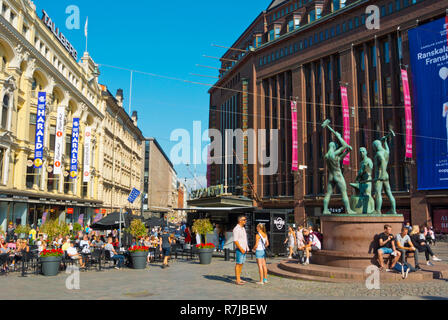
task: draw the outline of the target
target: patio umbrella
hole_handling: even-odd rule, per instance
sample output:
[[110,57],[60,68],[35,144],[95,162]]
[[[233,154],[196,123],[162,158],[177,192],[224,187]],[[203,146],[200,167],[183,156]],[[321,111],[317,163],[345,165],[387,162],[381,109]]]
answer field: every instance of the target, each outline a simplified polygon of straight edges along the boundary
[[[120,213],[118,212],[114,212],[97,222],[90,226],[94,230],[110,230],[119,229],[119,225]],[[129,215],[125,212],[124,212],[121,219],[122,223],[121,222],[121,227],[124,228],[129,225],[127,221],[127,216]]]

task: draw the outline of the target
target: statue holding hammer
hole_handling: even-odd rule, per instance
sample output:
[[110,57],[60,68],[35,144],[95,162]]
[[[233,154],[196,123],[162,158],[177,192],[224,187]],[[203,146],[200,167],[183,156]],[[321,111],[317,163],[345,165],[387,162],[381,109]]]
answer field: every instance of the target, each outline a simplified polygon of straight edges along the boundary
[[390,201],[391,205],[391,209],[387,214],[396,214],[396,202],[391,190],[387,169],[389,161],[390,152],[387,140],[391,137],[395,137],[395,133],[391,130],[389,131],[391,132],[380,140],[376,140],[373,144],[374,151],[376,152],[374,159],[375,171],[374,185],[375,203],[375,214],[381,214],[382,202],[382,190],[384,186],[385,192]]
[[332,129],[329,125],[331,120],[327,120],[322,124],[322,128],[326,128],[335,135],[341,145],[338,149],[336,143],[332,142],[329,145],[329,149],[327,153],[324,157],[327,165],[328,171],[328,181],[327,192],[324,199],[324,214],[330,214],[329,208],[329,203],[334,189],[337,185],[342,195],[342,200],[346,210],[346,214],[354,214],[350,206],[346,188],[346,183],[343,175],[341,169],[341,162],[346,156],[346,155],[352,151],[352,147],[347,144],[342,137],[341,134]]

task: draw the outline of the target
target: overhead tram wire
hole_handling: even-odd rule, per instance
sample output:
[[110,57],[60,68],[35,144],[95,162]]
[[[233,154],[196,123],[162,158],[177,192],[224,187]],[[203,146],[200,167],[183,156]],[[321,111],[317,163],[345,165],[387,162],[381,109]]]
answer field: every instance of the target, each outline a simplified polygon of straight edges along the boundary
[[[342,108],[342,105],[335,105],[311,102],[303,101],[293,100],[259,94],[255,94],[252,92],[247,92],[240,90],[222,87],[211,84],[204,83],[196,81],[187,80],[179,78],[152,73],[136,70],[120,67],[103,64],[99,64],[99,66],[107,67],[137,73],[159,78],[176,81],[193,84],[199,85],[240,93],[246,93],[256,97],[277,99],[281,101],[291,102],[296,101],[298,104],[301,103],[319,106],[323,107],[325,106]],[[376,109],[374,108],[383,109],[403,109],[404,111],[404,106],[377,106],[375,107],[370,107],[370,109]],[[412,137],[446,141],[448,140],[442,138],[416,135],[412,135]],[[350,127],[351,129],[358,130],[362,130],[367,132],[371,132],[386,133],[386,131],[375,130],[371,130],[363,128],[357,127]],[[321,123],[309,121],[298,121],[298,123],[309,124],[319,124]],[[350,108],[367,109],[369,107],[347,106]],[[276,117],[276,119],[280,120],[293,121],[288,118]],[[337,127],[344,128],[340,125],[333,124],[333,127]],[[262,119],[267,117],[260,115],[256,116]],[[402,133],[395,133],[398,135],[407,135]],[[234,114],[244,114],[239,112],[234,112]],[[220,112],[222,111],[216,110],[213,112]]]
[[230,59],[226,58],[222,58],[205,55],[201,55],[204,57],[213,59],[222,60],[233,62],[238,62],[238,60]]
[[194,73],[190,73],[190,75],[204,77],[210,78],[219,79],[219,77],[207,75],[196,74]]
[[213,44],[211,44],[211,46],[223,48],[236,51],[244,52],[248,52],[250,51],[238,48],[229,47]]

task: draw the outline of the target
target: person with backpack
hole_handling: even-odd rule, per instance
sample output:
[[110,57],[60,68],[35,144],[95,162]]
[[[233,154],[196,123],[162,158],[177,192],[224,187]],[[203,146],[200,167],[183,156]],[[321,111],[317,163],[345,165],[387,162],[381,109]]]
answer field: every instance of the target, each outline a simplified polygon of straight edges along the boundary
[[395,239],[396,243],[395,244],[398,251],[400,251],[401,255],[401,262],[403,265],[407,263],[406,259],[406,255],[410,252],[413,252],[414,254],[415,265],[415,269],[419,269],[418,253],[416,248],[415,248],[409,235],[408,234],[408,228],[405,226],[403,226],[401,232],[402,233],[397,234]]
[[255,252],[258,268],[259,269],[260,281],[256,283],[262,285],[268,283],[267,277],[266,254],[266,249],[269,245],[269,243],[265,225],[260,223],[256,227],[257,233],[254,247],[252,251]]

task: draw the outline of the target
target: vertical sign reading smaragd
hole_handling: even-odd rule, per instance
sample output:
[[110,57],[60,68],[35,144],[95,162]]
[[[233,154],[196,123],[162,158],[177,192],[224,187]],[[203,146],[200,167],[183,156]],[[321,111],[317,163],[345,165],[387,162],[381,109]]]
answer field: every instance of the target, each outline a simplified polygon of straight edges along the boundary
[[418,176],[418,190],[427,190],[448,189],[448,42],[447,37],[448,19],[444,18],[425,24],[413,29],[408,32],[413,80],[413,89],[415,109],[415,127]]
[[70,171],[70,176],[73,180],[77,177],[78,171],[78,160],[79,138],[79,118],[74,118],[73,121],[72,135],[71,144],[71,150]]
[[296,100],[291,102],[292,124],[292,171],[297,172],[298,170],[298,134],[297,113],[297,104]]
[[[343,86],[341,86],[341,100],[342,104],[343,120],[343,137],[345,142],[349,145],[350,145],[350,119],[348,103],[348,98],[347,87]],[[346,165],[350,165],[350,154],[349,152],[343,160],[343,164]]]
[[37,109],[36,120],[35,145],[34,164],[35,168],[41,168],[42,165],[45,132],[45,127],[46,115],[45,117],[46,109],[46,92],[39,92],[38,95]]

